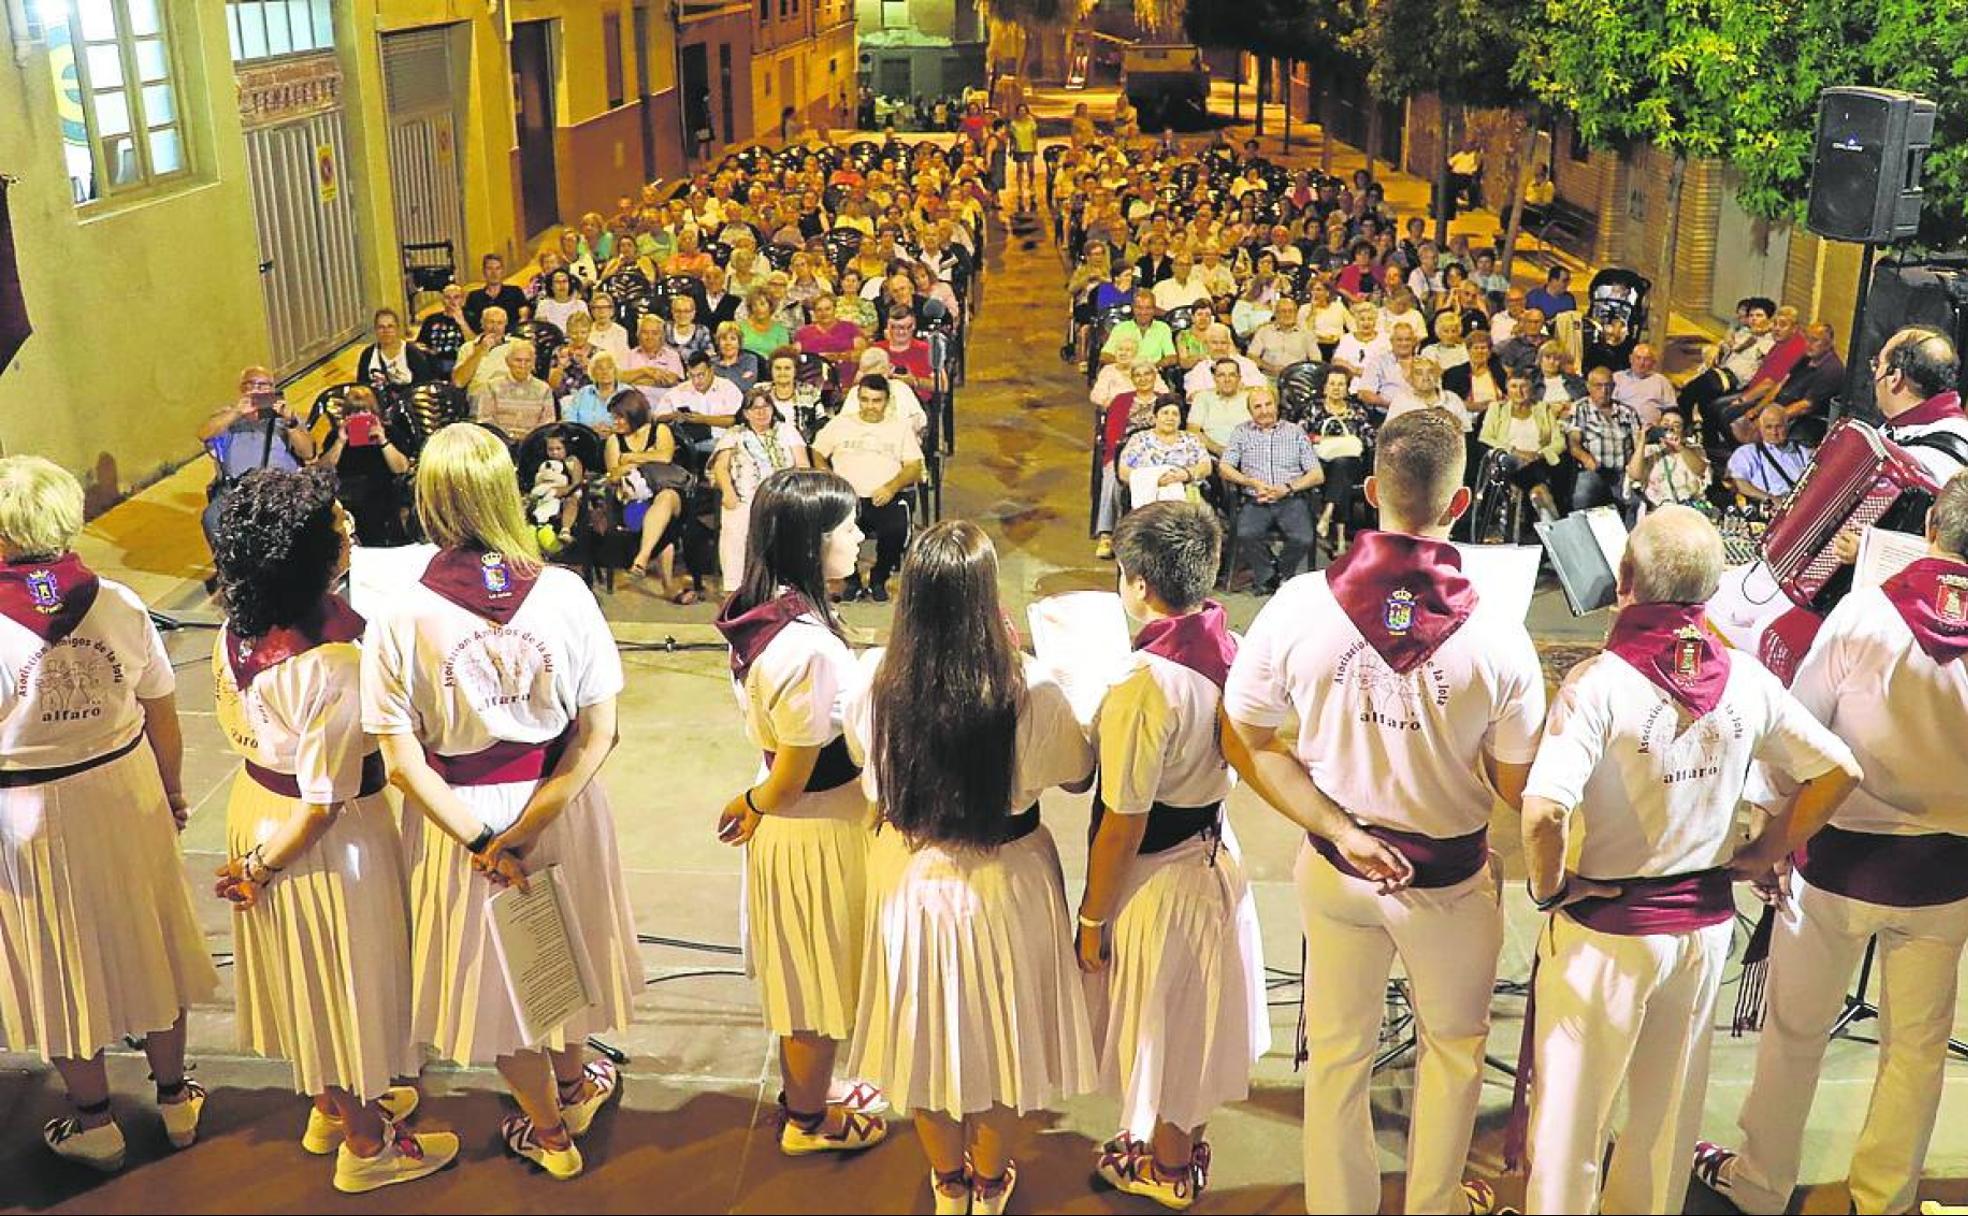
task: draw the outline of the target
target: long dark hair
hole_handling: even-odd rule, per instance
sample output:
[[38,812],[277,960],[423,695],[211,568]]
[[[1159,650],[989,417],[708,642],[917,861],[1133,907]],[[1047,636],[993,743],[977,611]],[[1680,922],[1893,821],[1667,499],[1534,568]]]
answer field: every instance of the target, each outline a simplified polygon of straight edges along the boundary
[[743,612],[775,598],[783,586],[804,597],[815,616],[838,636],[844,631],[828,597],[822,559],[825,537],[853,516],[859,503],[852,485],[834,472],[794,467],[773,473],[762,482],[751,506],[744,578],[734,597],[733,611]]
[[985,849],[1001,841],[1013,791],[1018,721],[1026,693],[1022,661],[999,603],[996,552],[982,530],[966,520],[948,520],[930,527],[914,542],[906,558],[889,644],[873,680],[873,756],[878,775],[880,804],[886,819],[918,847],[925,844]]
[[214,557],[232,631],[240,637],[258,638],[274,628],[295,624],[318,606],[336,577],[342,541],[335,524],[336,480],[332,470],[316,466],[297,471],[262,469],[247,473],[225,497],[213,541]]

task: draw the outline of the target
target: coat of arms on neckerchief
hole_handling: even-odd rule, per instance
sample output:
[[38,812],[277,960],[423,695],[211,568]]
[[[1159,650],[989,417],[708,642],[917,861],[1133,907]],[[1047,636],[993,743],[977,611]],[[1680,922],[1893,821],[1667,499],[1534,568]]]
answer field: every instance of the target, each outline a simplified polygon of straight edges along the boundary
[[1385,628],[1391,635],[1405,635],[1413,627],[1415,612],[1415,594],[1405,589],[1395,589],[1388,597],[1385,604],[1383,622]]
[[1679,683],[1691,683],[1697,678],[1703,651],[1703,640],[1699,629],[1688,625],[1675,633],[1675,650],[1672,670],[1673,678]]
[[1968,625],[1968,577],[1956,575],[1943,575],[1937,580],[1935,611],[1942,621],[1953,626]]
[[31,572],[26,581],[32,605],[37,612],[46,615],[51,615],[60,610],[62,601],[58,581],[53,571],[44,569]]
[[484,588],[489,595],[502,595],[509,594],[512,587],[510,575],[503,555],[495,552],[487,552],[481,556],[481,576]]

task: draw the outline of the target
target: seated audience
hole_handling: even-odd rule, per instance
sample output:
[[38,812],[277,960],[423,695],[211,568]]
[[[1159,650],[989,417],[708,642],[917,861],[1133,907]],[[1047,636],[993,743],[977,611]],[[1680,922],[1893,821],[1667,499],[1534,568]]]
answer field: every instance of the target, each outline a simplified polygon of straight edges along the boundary
[[537,357],[536,349],[531,341],[515,340],[506,344],[505,373],[494,376],[472,394],[471,401],[474,419],[499,429],[513,443],[537,427],[555,421],[557,416],[553,393],[549,385],[534,374]]
[[1753,503],[1766,503],[1782,499],[1794,488],[1813,458],[1813,449],[1793,439],[1790,433],[1790,415],[1775,402],[1765,406],[1757,416],[1759,437],[1756,442],[1740,446],[1730,455],[1727,466],[1727,486],[1736,494]]
[[903,495],[921,480],[925,458],[914,431],[888,403],[888,380],[871,374],[860,381],[853,409],[845,409],[819,431],[811,448],[817,464],[838,473],[854,487],[859,503],[856,520],[864,534],[874,537],[877,553],[865,584],[858,570],[846,580],[840,599],[850,601],[866,596],[876,602],[889,601],[888,580],[899,564],[909,531],[910,503]]

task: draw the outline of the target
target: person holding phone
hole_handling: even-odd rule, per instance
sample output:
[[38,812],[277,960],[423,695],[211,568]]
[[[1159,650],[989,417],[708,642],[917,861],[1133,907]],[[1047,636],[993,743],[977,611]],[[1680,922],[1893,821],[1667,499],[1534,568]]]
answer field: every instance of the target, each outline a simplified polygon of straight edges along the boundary
[[354,521],[357,540],[366,547],[403,544],[405,537],[395,479],[409,471],[409,458],[394,445],[381,418],[376,393],[365,385],[348,389],[343,420],[331,429],[328,444],[319,462],[335,470],[339,479],[339,497]]
[[225,497],[244,474],[260,467],[293,471],[315,458],[317,442],[279,390],[271,370],[258,365],[246,367],[240,375],[238,398],[211,414],[198,429],[198,437],[217,462],[218,472],[208,489],[208,503],[200,519],[209,547]]

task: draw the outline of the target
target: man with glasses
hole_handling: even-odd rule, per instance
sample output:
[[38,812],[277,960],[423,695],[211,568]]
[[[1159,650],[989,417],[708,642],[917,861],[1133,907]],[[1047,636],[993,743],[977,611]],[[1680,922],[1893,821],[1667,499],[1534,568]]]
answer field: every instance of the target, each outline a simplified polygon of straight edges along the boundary
[[1568,454],[1578,468],[1570,501],[1573,512],[1611,503],[1626,514],[1631,504],[1624,473],[1634,454],[1643,425],[1637,411],[1613,397],[1614,374],[1605,367],[1595,367],[1587,377],[1587,404],[1573,412],[1567,431]]
[[209,545],[226,495],[246,473],[266,467],[292,472],[313,459],[318,449],[314,437],[279,390],[270,370],[253,365],[242,371],[239,384],[240,395],[234,402],[214,412],[198,429],[198,436],[218,462],[218,473],[208,490],[208,503],[200,520]]
[[1938,330],[1924,326],[1909,326],[1895,333],[1881,349],[1871,365],[1875,401],[1886,420],[1886,436],[1909,448],[1941,485],[1968,465],[1968,416],[1964,416],[1958,391],[1959,360],[1953,342]]
[[934,391],[934,379],[929,344],[915,340],[916,318],[908,308],[897,306],[887,313],[886,340],[882,348],[887,352],[892,368],[891,375],[917,390],[918,396]]

